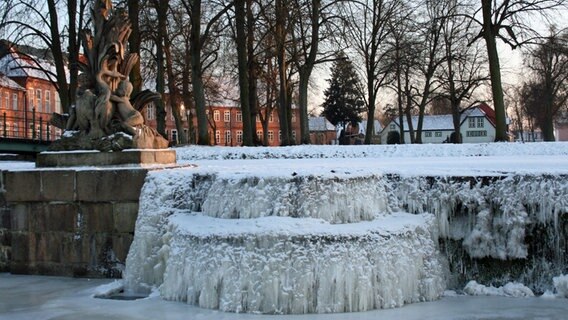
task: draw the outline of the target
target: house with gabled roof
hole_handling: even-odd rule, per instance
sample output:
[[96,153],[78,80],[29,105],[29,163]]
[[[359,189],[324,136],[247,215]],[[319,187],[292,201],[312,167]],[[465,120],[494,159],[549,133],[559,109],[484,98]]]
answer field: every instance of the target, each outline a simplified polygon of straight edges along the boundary
[[309,126],[310,140],[312,144],[322,145],[333,144],[337,144],[337,134],[336,127],[332,124],[324,117],[309,117]]
[[[496,125],[495,114],[494,110],[485,103],[480,104],[466,109],[460,114],[460,132],[463,143],[476,143],[493,142],[495,139]],[[446,115],[425,115],[423,120],[422,135],[422,143],[444,143],[450,141],[450,136],[454,131],[452,114]],[[400,132],[399,118],[397,117],[390,121],[381,132],[381,144],[387,144],[387,138],[390,132]],[[410,143],[410,135],[407,122],[403,122],[405,136],[404,139],[405,143]],[[418,125],[418,116],[412,116],[412,125],[415,130]]]

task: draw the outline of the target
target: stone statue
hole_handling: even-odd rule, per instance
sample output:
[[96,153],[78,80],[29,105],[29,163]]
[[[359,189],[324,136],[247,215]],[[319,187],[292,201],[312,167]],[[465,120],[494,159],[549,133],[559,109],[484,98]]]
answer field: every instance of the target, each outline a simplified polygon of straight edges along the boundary
[[133,87],[127,78],[132,68],[139,60],[139,55],[127,51],[127,43],[131,30],[127,14],[123,11],[113,10],[111,0],[95,0],[92,10],[94,33],[89,30],[81,30],[84,54],[87,62],[80,65],[81,73],[78,78],[78,87],[75,106],[71,107],[68,119],[56,114],[51,122],[66,131],[62,138],[52,144],[50,150],[64,150],[95,149],[103,151],[117,151],[130,148],[143,149],[160,149],[168,147],[168,142],[156,130],[145,125],[141,112],[148,104],[160,99],[160,95],[146,90],[131,98]]

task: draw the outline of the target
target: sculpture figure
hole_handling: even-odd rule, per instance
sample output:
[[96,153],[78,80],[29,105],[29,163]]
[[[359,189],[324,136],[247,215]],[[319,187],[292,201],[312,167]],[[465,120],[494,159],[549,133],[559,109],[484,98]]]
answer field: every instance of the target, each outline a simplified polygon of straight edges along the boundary
[[[168,147],[168,142],[157,131],[146,126],[141,111],[149,104],[160,98],[158,94],[145,90],[131,98],[133,87],[127,78],[132,68],[139,60],[139,55],[126,51],[128,38],[131,32],[130,22],[125,12],[112,9],[111,0],[95,0],[92,10],[94,33],[89,30],[82,30],[81,35],[86,63],[80,65],[81,73],[78,78],[78,87],[75,106],[71,107],[70,115],[65,121],[63,116],[57,114],[52,121],[55,125],[70,132],[52,146],[54,150],[93,149],[116,151],[131,148],[149,148],[158,149]],[[115,133],[122,133],[121,137],[129,136],[130,144],[124,143],[127,139],[118,144],[104,142],[116,137]]]

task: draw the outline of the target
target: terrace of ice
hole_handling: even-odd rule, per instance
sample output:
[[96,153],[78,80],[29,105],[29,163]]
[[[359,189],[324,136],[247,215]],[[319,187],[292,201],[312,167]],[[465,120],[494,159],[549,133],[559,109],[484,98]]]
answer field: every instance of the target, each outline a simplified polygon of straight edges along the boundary
[[568,199],[568,144],[511,144],[415,146],[255,148],[185,148],[177,150],[179,162],[198,164],[196,168],[175,169],[150,173],[143,188],[135,234],[125,270],[125,289],[131,292],[147,292],[154,286],[165,299],[185,302],[207,308],[236,312],[289,313],[346,312],[395,307],[414,302],[435,300],[447,289],[462,288],[467,280],[477,280],[486,284],[502,285],[511,281],[521,282],[536,293],[554,289],[551,278],[567,273],[566,246]]

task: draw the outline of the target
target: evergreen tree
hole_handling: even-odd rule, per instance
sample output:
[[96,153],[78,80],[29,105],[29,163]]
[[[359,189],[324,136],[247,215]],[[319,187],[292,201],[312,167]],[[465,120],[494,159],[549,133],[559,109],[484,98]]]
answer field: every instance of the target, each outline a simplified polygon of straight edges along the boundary
[[364,104],[359,87],[360,81],[355,71],[352,63],[344,54],[340,54],[332,67],[332,72],[331,79],[328,79],[329,86],[324,92],[325,100],[322,105],[324,109],[322,115],[334,125],[340,125],[344,127],[348,123],[356,123],[362,120],[360,115],[364,110]]

